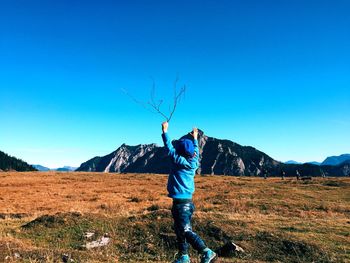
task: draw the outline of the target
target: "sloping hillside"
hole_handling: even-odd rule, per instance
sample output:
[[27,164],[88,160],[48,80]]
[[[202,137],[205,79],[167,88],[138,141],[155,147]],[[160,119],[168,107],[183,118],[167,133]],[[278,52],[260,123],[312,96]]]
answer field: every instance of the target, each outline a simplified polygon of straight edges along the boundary
[[36,171],[36,169],[27,163],[21,160],[11,156],[1,151],[0,152],[0,170],[5,171],[9,171],[13,170],[18,171]]

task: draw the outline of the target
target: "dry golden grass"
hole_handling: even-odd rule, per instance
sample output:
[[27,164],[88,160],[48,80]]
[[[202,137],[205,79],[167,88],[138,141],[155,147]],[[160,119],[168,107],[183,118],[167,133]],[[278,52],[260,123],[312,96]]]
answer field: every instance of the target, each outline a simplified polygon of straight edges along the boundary
[[[9,172],[0,174],[0,261],[33,262],[60,262],[62,254],[68,254],[77,261],[86,262],[168,262],[175,251],[171,226],[172,222],[170,213],[171,201],[166,195],[166,186],[167,176],[150,174],[130,174],[31,172],[21,173]],[[266,180],[258,178],[215,176],[196,176],[196,182],[194,227],[206,239],[211,246],[220,246],[229,236],[246,249],[246,254],[227,258],[220,258],[218,262],[349,262],[350,240],[350,178],[326,178],[303,182],[289,179],[270,178]],[[103,249],[85,251],[78,247],[83,241],[80,235],[87,230],[108,233],[112,239],[112,244]],[[62,224],[55,221],[51,226],[37,224],[32,228],[27,229],[22,226],[43,215],[54,215],[58,218],[62,218]],[[74,217],[70,212],[80,212],[80,216]],[[21,257],[17,259],[15,253]]]

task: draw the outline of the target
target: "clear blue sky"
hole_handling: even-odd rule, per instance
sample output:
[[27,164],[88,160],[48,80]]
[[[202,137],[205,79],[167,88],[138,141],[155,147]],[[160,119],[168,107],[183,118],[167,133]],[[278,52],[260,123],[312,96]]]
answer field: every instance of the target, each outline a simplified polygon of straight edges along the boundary
[[160,125],[162,118],[145,110],[134,103],[119,90],[123,88],[141,100],[148,100],[151,83],[150,75],[156,80],[159,97],[171,99],[173,81],[179,73],[180,83],[188,86],[186,97],[180,104],[170,125],[171,136],[176,137],[188,132],[194,124],[204,130],[207,135],[231,140],[244,145],[252,145],[278,160],[321,161],[327,156],[350,152],[350,0],[242,1],[181,1],[148,0],[140,1],[32,1],[5,0],[0,2],[0,150],[32,163],[55,167],[66,165],[79,166],[81,162],[96,156],[110,153],[122,144],[160,143]]

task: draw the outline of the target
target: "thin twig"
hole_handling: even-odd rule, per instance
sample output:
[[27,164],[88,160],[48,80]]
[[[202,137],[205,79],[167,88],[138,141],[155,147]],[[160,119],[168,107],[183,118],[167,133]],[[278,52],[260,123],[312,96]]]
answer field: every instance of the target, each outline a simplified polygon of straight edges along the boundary
[[162,112],[161,113],[160,107],[163,101],[164,100],[159,100],[158,104],[156,103],[155,98],[155,87],[156,89],[155,81],[152,79],[153,82],[151,92],[151,97],[147,104],[149,105],[154,109],[156,113],[158,113],[164,117],[167,121],[169,121],[168,117]]
[[147,110],[151,112],[152,112],[145,104],[144,102],[138,100],[124,89],[122,87],[121,91],[134,101],[135,103],[140,105]]
[[179,80],[179,77],[177,76],[174,82],[173,88],[174,90],[174,102],[172,111],[170,111],[170,115],[168,121],[170,121],[176,109],[177,105],[177,103],[181,100],[181,96],[185,95],[186,88],[185,84],[180,90],[178,94],[177,91],[177,84]]
[[[169,117],[161,111],[161,105],[163,104],[163,100],[159,100],[157,101],[155,97],[157,96],[155,95],[156,87],[155,82],[152,77],[152,81],[153,83],[151,89],[150,100],[146,103],[143,102],[138,100],[124,89],[121,90],[128,96],[136,103],[142,106],[142,107],[154,113],[157,113],[164,117],[169,123],[177,107],[178,102],[180,101],[182,96],[184,96],[186,90],[186,86],[183,86],[179,91],[178,93],[177,88],[177,84],[179,80],[177,76],[174,82],[174,96],[173,105],[172,110],[170,106],[169,107]],[[150,106],[153,110],[153,111],[150,110],[146,105]]]

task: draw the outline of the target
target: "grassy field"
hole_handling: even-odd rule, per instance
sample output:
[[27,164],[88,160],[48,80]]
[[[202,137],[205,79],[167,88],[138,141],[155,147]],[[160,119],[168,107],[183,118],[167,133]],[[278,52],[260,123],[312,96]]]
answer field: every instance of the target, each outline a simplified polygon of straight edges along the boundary
[[[170,209],[171,201],[166,195],[166,176],[149,174],[60,173],[51,172],[47,173],[33,172],[22,173],[12,172],[2,172],[0,176],[0,262],[171,262],[176,251]],[[194,228],[207,242],[212,248],[218,248],[230,239],[245,248],[245,253],[235,253],[219,258],[218,262],[350,262],[350,178],[333,178],[315,179],[311,181],[298,181],[291,179],[270,178],[266,180],[258,178],[214,176],[196,176],[196,182]],[[95,240],[103,236],[109,237],[111,241],[106,247],[87,250],[84,246],[90,239]],[[195,252],[191,250],[192,262],[199,262]],[[95,233],[91,239],[84,236],[87,232]]]

